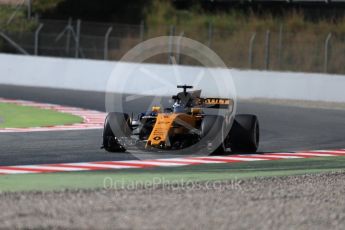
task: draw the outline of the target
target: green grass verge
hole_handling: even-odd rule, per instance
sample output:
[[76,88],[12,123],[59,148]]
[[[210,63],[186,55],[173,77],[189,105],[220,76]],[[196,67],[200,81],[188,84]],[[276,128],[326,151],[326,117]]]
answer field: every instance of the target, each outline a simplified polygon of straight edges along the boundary
[[230,180],[257,177],[280,176],[337,171],[345,169],[345,157],[322,157],[309,159],[296,159],[273,161],[263,161],[239,163],[227,164],[212,164],[178,167],[167,167],[147,169],[134,169],[103,171],[62,173],[40,174],[14,175],[4,175],[0,176],[0,191],[34,191],[36,190],[43,191],[84,188],[103,188],[104,186],[114,188],[121,188],[126,187],[133,188],[137,185],[148,185],[184,183],[195,181]]
[[9,103],[0,103],[0,116],[1,120],[0,124],[0,128],[18,128],[37,127],[58,125],[79,123],[84,120],[80,117],[73,115],[45,109],[41,109],[28,106],[22,106]]

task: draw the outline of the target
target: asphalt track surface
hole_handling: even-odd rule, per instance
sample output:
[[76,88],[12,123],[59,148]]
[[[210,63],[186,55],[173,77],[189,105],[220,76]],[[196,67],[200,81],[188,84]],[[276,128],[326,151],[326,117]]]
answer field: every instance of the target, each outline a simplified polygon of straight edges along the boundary
[[[305,108],[281,105],[276,105],[261,103],[239,102],[237,113],[252,113],[258,116],[261,128],[261,139],[259,152],[277,152],[345,148],[345,111],[340,110]],[[135,155],[128,153],[108,153],[100,149],[102,130],[86,130],[82,131],[69,131],[22,133],[0,133],[0,165],[40,164],[51,163],[81,162],[111,160],[128,160],[137,159]],[[15,99],[19,99],[73,106],[96,110],[105,111],[105,93],[37,88],[0,85],[0,97]],[[141,98],[141,102],[133,101],[129,107],[139,111],[151,98]],[[138,153],[144,158],[151,158],[164,157],[153,153]]]

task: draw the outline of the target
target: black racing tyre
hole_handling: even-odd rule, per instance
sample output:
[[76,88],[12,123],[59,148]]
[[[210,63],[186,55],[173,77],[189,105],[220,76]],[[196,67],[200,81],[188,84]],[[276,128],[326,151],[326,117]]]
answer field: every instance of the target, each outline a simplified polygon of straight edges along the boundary
[[[210,143],[213,145],[212,148],[212,154],[216,154],[223,153],[225,150],[223,142],[223,138],[225,138],[221,134],[223,127],[224,118],[222,116],[212,115],[206,115],[203,119],[201,125],[201,135],[202,141],[205,141],[206,143]],[[218,145],[215,149],[214,145]]]
[[103,147],[106,151],[111,152],[124,152],[126,151],[125,147],[120,144],[118,140],[118,138],[123,137],[128,137],[131,133],[129,116],[127,114],[114,112],[108,114],[105,121],[103,133]]
[[145,122],[140,130],[139,135],[139,139],[142,140],[147,140],[149,137],[152,131],[156,121],[156,119],[150,119]]
[[234,122],[230,132],[230,146],[232,152],[256,152],[259,146],[260,133],[259,128],[259,121],[255,115],[245,114],[241,114],[235,116]]

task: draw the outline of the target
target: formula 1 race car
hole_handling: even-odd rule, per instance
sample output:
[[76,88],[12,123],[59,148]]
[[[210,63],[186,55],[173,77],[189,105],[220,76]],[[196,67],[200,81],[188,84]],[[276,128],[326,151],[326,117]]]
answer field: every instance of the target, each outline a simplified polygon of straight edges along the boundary
[[[234,115],[227,118],[220,115],[213,115],[205,114],[202,110],[211,109],[226,109],[233,105],[233,100],[222,98],[200,98],[201,90],[187,92],[192,86],[184,85],[176,87],[184,90],[171,98],[175,101],[172,106],[164,109],[154,105],[151,110],[143,113],[138,114],[136,119],[125,113],[113,112],[109,113],[105,120],[103,134],[103,143],[102,148],[109,152],[126,152],[127,146],[135,140],[136,144],[141,143],[144,149],[173,150],[178,150],[185,149],[196,144],[202,140],[205,146],[200,149],[208,148],[213,145],[211,152],[220,153],[225,151],[230,148],[234,152],[256,152],[259,144],[259,124],[256,116],[247,114],[239,115]],[[231,124],[230,130],[224,131],[225,123]]]

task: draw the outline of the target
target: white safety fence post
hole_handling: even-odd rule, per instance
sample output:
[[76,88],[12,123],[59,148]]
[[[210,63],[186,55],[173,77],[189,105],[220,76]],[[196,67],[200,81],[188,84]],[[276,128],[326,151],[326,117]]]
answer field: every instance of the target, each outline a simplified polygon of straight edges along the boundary
[[211,22],[209,22],[208,25],[208,40],[207,45],[210,49],[211,48],[213,36],[213,26]]
[[184,36],[184,32],[182,32],[179,37],[177,41],[176,54],[176,63],[178,64],[182,64],[180,63],[181,61],[180,53],[181,49],[181,40],[183,37]]
[[76,43],[75,52],[75,58],[79,58],[80,44],[80,36],[81,24],[81,20],[79,19],[77,20],[76,31],[76,35],[75,39]]
[[283,41],[283,24],[280,25],[279,34],[278,49],[278,68],[281,69],[282,67],[282,57]]
[[168,50],[168,64],[172,64],[173,50],[173,37],[175,33],[175,27],[176,26],[172,25],[170,27],[169,39]]
[[328,71],[329,56],[330,42],[332,35],[333,34],[329,33],[326,38],[325,43],[325,50],[324,65],[324,72],[327,73]]
[[38,56],[36,55],[38,55],[39,43],[39,36],[40,32],[44,25],[45,24],[40,23],[38,27],[35,32],[35,36],[34,49],[34,55]]
[[70,42],[71,34],[72,24],[72,20],[71,16],[68,20],[68,24],[66,28],[68,28],[70,29],[66,30],[67,31],[66,40],[66,48],[65,50],[67,55],[69,55],[70,51]]
[[104,44],[104,60],[108,60],[108,55],[109,47],[108,49],[109,41],[109,37],[113,29],[113,27],[109,27],[105,35]]
[[256,33],[253,33],[250,39],[249,48],[249,58],[248,60],[249,68],[252,69],[253,63],[253,48],[256,36]]
[[270,32],[268,29],[266,32],[265,47],[265,70],[268,70],[269,69],[270,61]]

